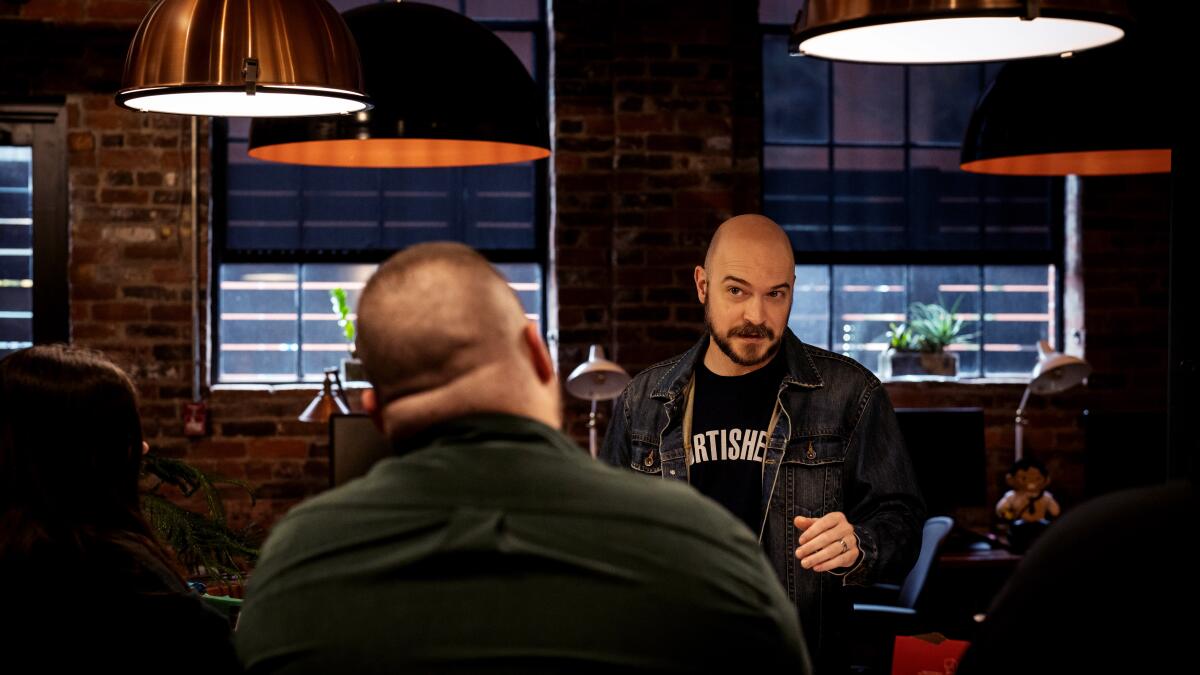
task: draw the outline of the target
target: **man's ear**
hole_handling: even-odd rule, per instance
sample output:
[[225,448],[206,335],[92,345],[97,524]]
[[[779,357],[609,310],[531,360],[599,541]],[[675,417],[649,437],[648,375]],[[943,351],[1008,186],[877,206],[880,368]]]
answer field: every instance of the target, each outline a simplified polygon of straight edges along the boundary
[[694,272],[694,279],[698,298],[701,303],[705,302],[708,291],[707,276],[703,266],[696,266]]
[[530,321],[525,326],[522,333],[522,337],[528,349],[531,361],[540,382],[545,384],[557,378],[550,355],[546,346],[542,340],[536,324]]
[[372,420],[377,429],[383,432],[384,430],[380,406],[376,393],[373,389],[367,389],[363,391],[361,398],[362,405],[364,410]]

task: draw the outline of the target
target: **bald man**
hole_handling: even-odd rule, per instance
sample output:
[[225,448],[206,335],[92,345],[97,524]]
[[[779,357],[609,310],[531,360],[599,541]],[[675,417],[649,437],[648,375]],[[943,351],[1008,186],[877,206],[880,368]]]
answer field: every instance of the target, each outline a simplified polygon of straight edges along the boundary
[[667,490],[596,462],[556,430],[561,424],[558,380],[535,325],[527,322],[516,296],[486,260],[461,244],[426,244],[412,247],[384,263],[365,286],[358,308],[358,348],[373,389],[364,393],[363,404],[392,443],[397,455],[378,462],[366,476],[305,502],[274,526],[253,576],[237,633],[238,650],[250,673],[690,672],[755,664],[782,672],[806,673],[811,670],[795,612],[754,538],[727,512],[682,485]]
[[844,672],[848,666],[844,623],[851,605],[842,587],[903,579],[919,554],[924,509],[888,396],[874,374],[853,360],[800,342],[787,326],[796,275],[792,247],[786,233],[769,218],[750,214],[729,219],[714,233],[704,263],[694,270],[695,291],[705,310],[705,336],[688,352],[648,368],[632,380],[617,401],[601,455],[608,463],[664,479],[664,485],[685,481],[735,514],[760,540],[797,608],[818,672]]

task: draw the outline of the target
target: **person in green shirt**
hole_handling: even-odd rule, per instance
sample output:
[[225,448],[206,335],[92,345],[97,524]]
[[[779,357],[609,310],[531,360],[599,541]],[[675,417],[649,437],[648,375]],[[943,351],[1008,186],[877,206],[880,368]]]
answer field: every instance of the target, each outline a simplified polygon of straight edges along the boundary
[[413,246],[384,263],[365,286],[358,309],[358,349],[373,388],[362,402],[392,443],[396,454],[377,463],[366,476],[304,502],[284,517],[271,532],[250,582],[235,641],[244,664],[250,673],[517,672],[672,672],[768,668],[803,674],[811,670],[795,612],[751,532],[720,506],[683,485],[664,486],[596,462],[557,430],[562,424],[559,382],[536,325],[527,321],[516,297],[486,259],[463,245],[442,243]]

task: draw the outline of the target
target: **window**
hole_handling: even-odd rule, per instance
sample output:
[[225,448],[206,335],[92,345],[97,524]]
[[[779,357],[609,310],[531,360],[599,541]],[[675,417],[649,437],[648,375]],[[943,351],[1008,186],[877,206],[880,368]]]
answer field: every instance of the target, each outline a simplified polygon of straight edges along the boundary
[[[540,322],[544,313],[543,272],[546,259],[546,162],[445,169],[339,169],[260,162],[247,156],[249,120],[214,121],[214,259],[219,287],[214,295],[215,343],[212,378],[219,383],[320,381],[324,368],[336,366],[349,352],[329,300],[332,288],[344,289],[351,307],[377,264],[404,247],[424,241],[449,240],[464,242],[485,254],[515,289],[529,317]],[[537,81],[544,70],[544,18],[537,0],[455,0],[430,3],[461,12],[493,30],[520,57]],[[359,0],[332,2],[341,11],[369,3]]]
[[797,256],[797,286],[790,326],[802,340],[851,357],[878,372],[878,354],[886,349],[888,324],[902,322],[912,302],[955,304],[973,343],[953,346],[960,356],[960,376],[1027,375],[1037,361],[1036,343],[1043,338],[1061,345],[1061,286],[1064,184],[1062,179],[978,176],[958,170],[959,147],[975,102],[1001,64],[902,66],[841,63],[787,55],[788,28],[774,23],[794,19],[792,3],[764,2],[759,6],[763,29],[763,210],[788,232]]
[[37,343],[64,342],[68,339],[68,318],[66,273],[67,211],[65,131],[65,117],[61,101],[0,105],[0,358],[11,352]]

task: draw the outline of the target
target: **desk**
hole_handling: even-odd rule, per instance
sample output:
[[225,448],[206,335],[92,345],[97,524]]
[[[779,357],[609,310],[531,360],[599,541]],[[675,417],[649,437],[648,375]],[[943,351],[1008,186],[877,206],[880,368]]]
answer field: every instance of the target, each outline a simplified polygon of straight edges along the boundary
[[944,551],[939,554],[922,598],[923,610],[929,618],[931,625],[935,626],[948,637],[971,640],[976,627],[975,615],[985,613],[993,600],[1015,570],[1022,557],[1005,549],[995,548],[982,550],[958,550]]
[[994,548],[983,550],[951,551],[944,551],[939,554],[937,564],[941,569],[980,568],[1002,568],[1012,572],[1023,556],[1011,552],[1005,549]]

